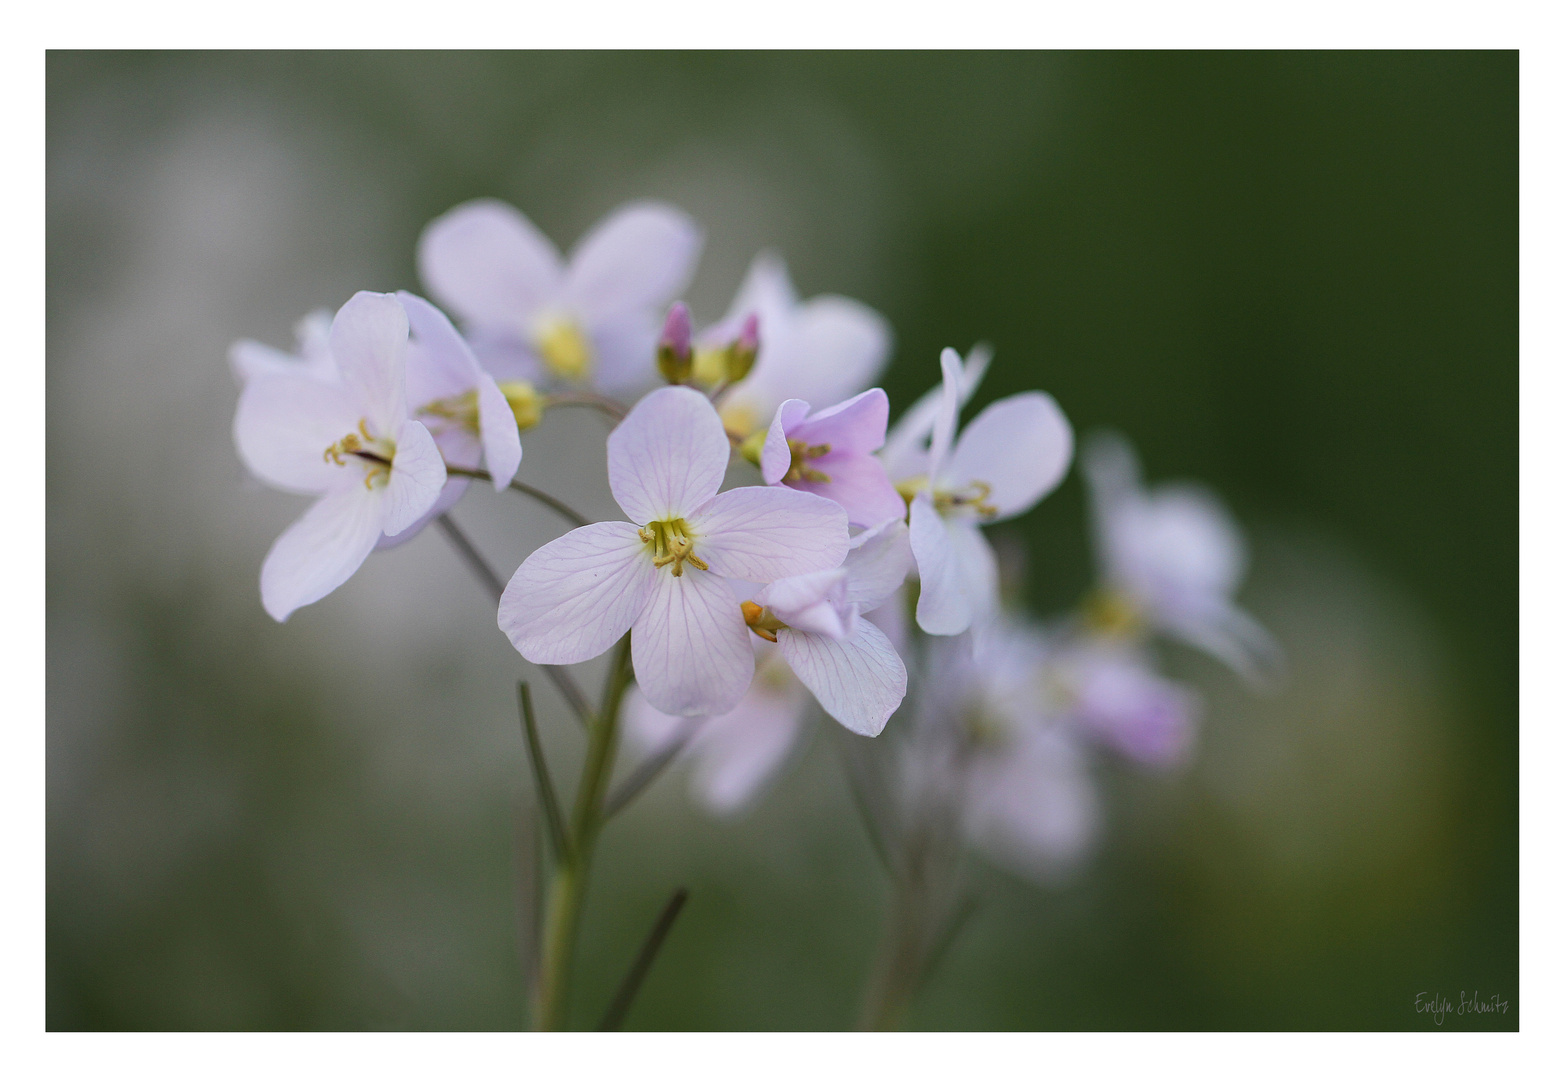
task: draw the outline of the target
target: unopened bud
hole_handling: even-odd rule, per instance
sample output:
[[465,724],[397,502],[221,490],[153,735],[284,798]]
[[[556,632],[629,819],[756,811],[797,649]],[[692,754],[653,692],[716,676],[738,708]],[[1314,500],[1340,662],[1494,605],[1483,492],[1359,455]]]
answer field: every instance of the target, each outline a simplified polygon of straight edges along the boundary
[[498,386],[510,406],[519,430],[525,431],[539,423],[544,411],[544,400],[531,383],[523,380],[499,382]]
[[747,376],[753,368],[759,347],[758,326],[758,316],[752,312],[745,319],[739,336],[728,349],[726,378],[728,382],[738,382]]
[[662,335],[658,342],[656,357],[659,371],[669,384],[682,384],[689,380],[692,368],[691,336],[692,331],[689,313],[685,303],[677,302],[670,309],[666,319]]

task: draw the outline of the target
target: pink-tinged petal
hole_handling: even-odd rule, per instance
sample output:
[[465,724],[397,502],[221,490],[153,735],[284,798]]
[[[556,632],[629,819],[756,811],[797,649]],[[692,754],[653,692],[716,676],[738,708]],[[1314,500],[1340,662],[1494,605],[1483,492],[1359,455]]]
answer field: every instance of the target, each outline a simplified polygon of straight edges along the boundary
[[418,244],[419,273],[433,296],[463,319],[519,333],[535,312],[555,299],[563,283],[563,269],[556,247],[518,210],[498,200],[482,199],[462,204],[431,222],[425,229]]
[[742,321],[750,314],[758,315],[762,354],[770,331],[768,327],[787,320],[799,301],[784,260],[772,252],[762,251],[753,259],[741,285],[721,323],[710,331],[714,336],[713,340],[727,341],[739,335]]
[[283,622],[298,608],[321,599],[350,578],[371,551],[382,530],[384,511],[384,493],[370,490],[353,478],[323,496],[274,542],[261,569],[260,586],[264,610],[279,622]]
[[1073,455],[1073,429],[1052,397],[1037,391],[1010,396],[988,406],[963,430],[943,475],[954,488],[978,480],[992,486],[985,501],[999,510],[998,516],[984,520],[987,524],[1025,513],[1062,480]]
[[907,510],[906,503],[889,479],[882,464],[874,456],[863,454],[838,454],[832,453],[810,463],[816,470],[829,477],[828,483],[805,480],[788,483],[789,487],[819,495],[843,506],[852,525],[870,528],[891,520],[904,520]]
[[517,338],[473,326],[468,329],[467,339],[484,370],[498,381],[517,380],[539,383],[550,375],[528,344]]
[[755,595],[754,602],[771,611],[780,620],[795,630],[819,634],[838,639],[847,637],[855,627],[856,612],[847,600],[847,581],[845,572],[839,568],[780,579],[768,585]]
[[688,567],[680,577],[659,570],[654,577],[649,598],[631,630],[631,651],[637,681],[650,704],[663,712],[681,716],[717,715],[733,709],[748,690],[754,669],[754,658],[740,606],[726,581],[711,573]]
[[433,437],[419,421],[409,419],[402,424],[396,436],[397,447],[393,460],[390,478],[385,491],[385,516],[383,527],[386,535],[395,536],[418,520],[440,498],[447,476],[443,459]]
[[[884,448],[879,455],[891,477],[899,479],[927,473],[927,444],[943,399],[942,380],[940,385],[929,390],[904,413],[889,432]],[[960,400],[962,407],[975,394],[992,359],[992,351],[987,345],[977,345],[971,350],[962,369]]]
[[873,611],[897,592],[914,566],[906,522],[898,519],[866,531],[853,538],[852,547],[841,566],[847,575],[846,600],[865,612]]
[[579,528],[533,552],[510,579],[499,604],[498,623],[522,656],[536,664],[567,664],[582,662],[601,654],[623,635],[646,606],[656,571],[635,526],[622,522],[602,522]]
[[788,399],[778,407],[770,426],[762,451],[760,465],[762,476],[767,485],[779,484],[791,467],[792,453],[789,444],[789,431],[800,423],[810,410],[808,403],[799,399]]
[[978,758],[972,765],[967,783],[968,803],[965,827],[971,838],[1001,864],[1041,883],[1051,880],[1084,852],[1096,833],[1099,821],[1097,798],[1081,753],[1068,738],[1056,731],[1027,732],[1007,750]]
[[234,342],[229,349],[229,361],[236,380],[241,387],[256,377],[264,375],[290,375],[302,373],[303,363],[296,357],[282,350],[248,339],[243,339]]
[[852,732],[869,737],[877,736],[905,697],[908,676],[903,662],[882,630],[867,620],[859,620],[850,636],[840,641],[824,635],[788,630],[777,631],[778,647],[798,678],[809,688],[826,712]]
[[717,574],[761,583],[839,566],[848,548],[847,514],[839,505],[810,494],[785,488],[742,487],[721,493],[686,518],[694,537],[694,551]]
[[[822,406],[834,405],[871,384],[880,374],[889,355],[892,338],[888,323],[878,312],[852,299],[834,295],[821,295],[804,302],[796,312],[793,343],[798,389],[792,394]],[[766,330],[763,321],[760,326],[762,341]]]
[[663,307],[683,290],[692,275],[704,239],[699,228],[686,214],[667,204],[639,201],[619,208],[581,240],[572,254],[563,290],[566,304],[583,315],[588,323],[639,309]]
[[480,372],[477,386],[479,423],[486,464],[496,490],[502,490],[510,484],[522,460],[523,451],[514,412],[493,378]]
[[788,437],[800,440],[809,445],[829,445],[832,451],[868,454],[878,450],[884,445],[889,406],[888,397],[882,389],[876,387],[865,391],[847,400],[809,416],[796,426],[789,426]]
[[942,376],[941,393],[938,411],[934,417],[929,452],[929,476],[932,481],[941,475],[953,440],[961,404],[960,389],[962,381],[962,366],[958,354],[950,347],[942,351],[940,360]]
[[405,311],[395,295],[360,291],[337,312],[330,333],[331,350],[343,381],[355,395],[372,434],[377,437],[393,437],[406,415],[405,366],[409,327]]
[[719,417],[705,396],[687,387],[664,387],[645,396],[607,437],[608,478],[614,497],[629,519],[638,524],[685,516],[715,496],[725,475],[731,448]]
[[656,378],[655,354],[658,320],[654,310],[649,308],[622,314],[599,321],[589,329],[595,356],[590,380],[598,389],[611,394],[636,395]]
[[270,485],[300,493],[319,493],[340,484],[344,468],[327,460],[324,452],[344,436],[354,432],[361,417],[355,398],[345,386],[296,374],[263,375],[252,380],[241,393],[234,421],[234,441],[241,459],[254,475]]

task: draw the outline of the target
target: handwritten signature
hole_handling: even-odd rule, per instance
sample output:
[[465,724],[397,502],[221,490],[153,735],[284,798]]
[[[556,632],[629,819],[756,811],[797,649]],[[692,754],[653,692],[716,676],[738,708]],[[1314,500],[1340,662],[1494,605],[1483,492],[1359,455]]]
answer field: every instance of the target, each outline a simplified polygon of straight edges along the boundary
[[1511,1004],[1499,994],[1493,994],[1484,998],[1475,992],[1460,991],[1458,1003],[1437,993],[1418,992],[1414,1000],[1414,1008],[1419,1013],[1430,1014],[1435,1025],[1442,1026],[1446,1017],[1452,1014],[1458,1016],[1489,1014],[1506,1014]]

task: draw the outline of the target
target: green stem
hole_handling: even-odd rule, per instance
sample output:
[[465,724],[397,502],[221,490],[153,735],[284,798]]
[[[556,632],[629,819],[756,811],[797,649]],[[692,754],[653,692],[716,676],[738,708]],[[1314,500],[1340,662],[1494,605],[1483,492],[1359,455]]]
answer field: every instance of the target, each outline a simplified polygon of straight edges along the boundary
[[629,658],[629,635],[622,638],[611,665],[602,707],[589,729],[587,750],[570,823],[568,847],[560,858],[548,894],[542,938],[542,951],[533,1008],[534,1027],[540,1030],[561,1030],[564,1026],[570,976],[593,852],[604,818],[604,799],[617,750],[619,711],[632,674]]

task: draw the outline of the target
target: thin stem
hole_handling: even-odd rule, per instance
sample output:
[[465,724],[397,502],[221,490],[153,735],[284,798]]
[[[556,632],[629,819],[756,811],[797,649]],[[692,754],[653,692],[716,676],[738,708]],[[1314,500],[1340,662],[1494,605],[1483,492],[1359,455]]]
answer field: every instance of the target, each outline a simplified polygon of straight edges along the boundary
[[554,786],[548,771],[536,724],[528,682],[521,681],[518,685],[521,712],[534,780],[556,858],[562,860],[567,857],[569,844]]
[[622,404],[609,398],[585,391],[573,391],[548,396],[545,400],[545,407],[576,406],[594,408],[610,418],[616,424],[624,419],[628,411]]
[[662,748],[639,764],[629,776],[610,792],[605,803],[604,816],[610,819],[623,809],[660,775],[688,744],[698,726],[698,721],[688,721],[680,732]]
[[[501,600],[504,590],[504,584],[466,535],[446,512],[435,520],[465,562],[496,603]],[[549,665],[537,665],[552,682],[579,721],[584,725],[591,712],[584,695],[568,672],[560,667]]]
[[614,1031],[620,1029],[631,1005],[663,942],[688,898],[688,888],[679,887],[665,906],[620,986],[599,1027],[599,1031]]
[[[544,504],[578,527],[583,527],[593,522],[557,498],[539,489],[513,478],[508,486],[513,490],[526,495]],[[447,474],[492,482],[492,475],[485,470],[458,466],[446,463]]]
[[617,749],[619,711],[632,675],[629,651],[629,635],[624,635],[610,667],[602,707],[590,725],[587,750],[570,823],[567,856],[560,861],[550,888],[543,937],[543,950],[534,1000],[534,1026],[542,1031],[563,1029],[570,975],[578,932],[578,925],[595,844],[604,819],[604,797]]

